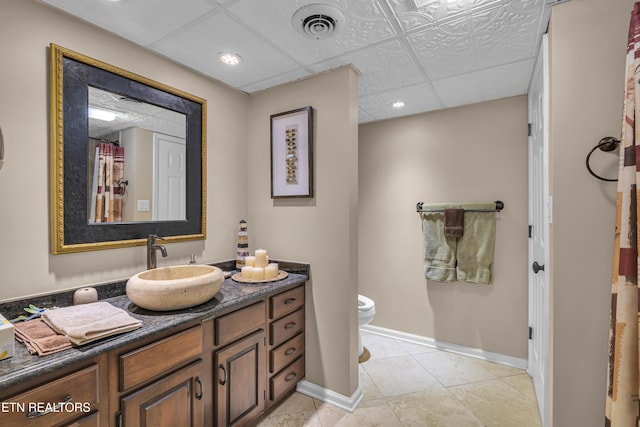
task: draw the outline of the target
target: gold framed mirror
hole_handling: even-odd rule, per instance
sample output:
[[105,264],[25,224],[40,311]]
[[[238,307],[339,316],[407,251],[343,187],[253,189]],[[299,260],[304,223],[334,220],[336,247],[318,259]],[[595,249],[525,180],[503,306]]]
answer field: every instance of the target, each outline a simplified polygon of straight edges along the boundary
[[57,254],[145,245],[148,234],[157,234],[169,242],[202,239],[206,236],[206,100],[51,43],[50,47],[51,81],[50,113],[51,127],[50,155],[51,187],[51,252]]

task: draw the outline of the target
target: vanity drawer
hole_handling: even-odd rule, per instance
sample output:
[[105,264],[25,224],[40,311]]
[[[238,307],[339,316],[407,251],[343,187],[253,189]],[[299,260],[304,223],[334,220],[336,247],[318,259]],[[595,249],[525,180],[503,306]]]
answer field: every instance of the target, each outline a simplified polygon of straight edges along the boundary
[[201,355],[203,350],[201,326],[197,326],[188,330],[119,356],[120,391],[125,391],[137,386],[155,377],[166,373],[172,368]]
[[305,319],[304,314],[304,309],[300,309],[270,324],[270,340],[269,344],[273,346],[277,345],[287,340],[302,331],[303,331]]
[[290,290],[274,296],[270,298],[270,319],[275,319],[287,313],[295,310],[304,305],[304,286],[300,286]]
[[282,344],[278,347],[270,351],[269,360],[269,374],[277,373],[286,366],[304,353],[305,341],[304,333],[300,333],[288,341]]
[[304,356],[301,357],[295,362],[281,372],[270,379],[270,385],[269,389],[270,399],[272,401],[276,400],[288,391],[292,389],[305,375],[305,361]]
[[4,402],[2,406],[10,410],[3,411],[0,424],[4,426],[38,427],[46,425],[66,425],[71,421],[87,415],[89,412],[98,410],[99,394],[99,376],[98,365],[93,365],[89,367],[68,375],[26,392]]
[[215,346],[224,345],[233,341],[260,327],[264,327],[265,319],[265,304],[263,300],[247,307],[215,319]]

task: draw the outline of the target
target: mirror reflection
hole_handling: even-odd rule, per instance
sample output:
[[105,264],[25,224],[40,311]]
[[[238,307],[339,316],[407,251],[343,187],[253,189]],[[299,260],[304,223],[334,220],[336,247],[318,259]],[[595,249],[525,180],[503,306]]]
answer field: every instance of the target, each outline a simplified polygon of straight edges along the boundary
[[88,220],[89,224],[112,222],[141,222],[170,220],[185,220],[186,210],[186,115],[114,92],[88,86],[88,103],[87,204]]

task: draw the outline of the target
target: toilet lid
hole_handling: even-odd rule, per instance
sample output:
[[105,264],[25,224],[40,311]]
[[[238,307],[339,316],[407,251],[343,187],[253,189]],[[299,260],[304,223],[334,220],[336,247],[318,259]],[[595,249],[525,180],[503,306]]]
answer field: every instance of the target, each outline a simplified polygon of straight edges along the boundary
[[375,304],[374,301],[362,295],[358,295],[358,308],[360,311],[364,311],[369,310],[373,308]]

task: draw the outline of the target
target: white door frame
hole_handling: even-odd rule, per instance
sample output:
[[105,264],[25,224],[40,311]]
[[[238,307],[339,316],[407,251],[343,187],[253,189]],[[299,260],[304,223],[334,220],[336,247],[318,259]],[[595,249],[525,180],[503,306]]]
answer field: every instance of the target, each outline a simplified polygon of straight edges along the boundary
[[[550,321],[550,232],[550,225],[552,221],[552,199],[549,193],[549,74],[548,40],[546,33],[543,37],[536,65],[529,90],[529,121],[531,129],[529,140],[529,225],[534,228],[530,232],[528,262],[528,276],[529,298],[528,306],[530,333],[528,348],[529,357],[528,372],[532,376],[543,426],[547,427],[551,426],[551,395],[550,356],[551,344]],[[534,262],[544,266],[544,270],[533,271]]]

